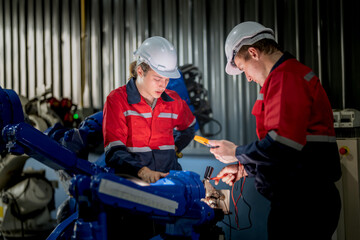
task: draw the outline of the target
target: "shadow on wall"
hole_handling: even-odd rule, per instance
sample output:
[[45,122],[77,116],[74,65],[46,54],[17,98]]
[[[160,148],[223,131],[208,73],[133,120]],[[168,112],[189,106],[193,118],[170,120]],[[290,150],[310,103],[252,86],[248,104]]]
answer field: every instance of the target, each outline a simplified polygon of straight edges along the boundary
[[[224,223],[220,222],[217,224],[222,228],[225,233],[225,239],[230,240],[238,239],[255,240],[267,240],[267,220],[270,204],[271,203],[256,191],[253,178],[247,178],[243,190],[243,195],[246,201],[251,207],[250,217],[252,225],[250,229],[240,230],[230,229],[225,223],[229,223],[229,219],[226,215],[223,221],[226,222]],[[215,159],[212,155],[192,156],[185,153],[183,158],[179,159],[179,162],[182,166],[184,170],[196,172],[200,175],[200,179],[202,180],[207,166],[211,166],[215,169],[212,174],[213,178],[226,165]],[[237,203],[238,210],[239,228],[244,228],[248,227],[250,223],[248,218],[249,208],[241,198]],[[234,211],[234,205],[230,198],[230,210],[232,213],[230,216],[231,225],[236,228],[236,225]],[[214,181],[210,180],[211,184],[217,189],[231,189],[231,187],[221,181],[220,181],[219,185],[215,186]],[[234,194],[235,202],[240,193],[239,181],[235,186],[233,194]]]

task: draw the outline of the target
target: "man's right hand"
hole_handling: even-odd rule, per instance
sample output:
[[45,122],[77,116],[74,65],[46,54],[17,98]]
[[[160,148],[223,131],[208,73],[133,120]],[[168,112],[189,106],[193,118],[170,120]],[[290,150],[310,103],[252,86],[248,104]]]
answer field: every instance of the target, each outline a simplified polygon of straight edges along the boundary
[[233,143],[229,141],[225,140],[210,140],[208,141],[210,145],[214,146],[214,148],[210,148],[210,151],[213,155],[214,153],[215,158],[224,163],[227,164],[235,162],[239,161],[238,160],[235,156],[237,146]]
[[[230,186],[232,186],[235,182],[248,175],[244,168],[244,166],[240,164],[233,164],[225,167],[217,174],[216,178],[220,179],[224,182]],[[220,180],[215,180],[215,185],[218,185],[219,181]]]
[[160,179],[161,178],[165,177],[170,173],[164,173],[152,170],[147,167],[144,167],[140,169],[138,173],[138,177],[139,177],[144,181],[150,183],[154,183]]

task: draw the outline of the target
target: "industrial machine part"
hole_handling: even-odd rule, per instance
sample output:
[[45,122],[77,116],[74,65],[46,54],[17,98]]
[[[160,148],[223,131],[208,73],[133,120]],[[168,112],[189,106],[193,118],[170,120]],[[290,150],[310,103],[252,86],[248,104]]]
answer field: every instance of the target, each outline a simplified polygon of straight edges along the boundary
[[226,189],[218,190],[211,184],[209,180],[212,180],[211,176],[214,169],[213,167],[209,166],[207,166],[204,175],[203,183],[206,190],[206,195],[204,199],[202,200],[205,202],[214,209],[220,209],[222,210],[224,214],[230,214],[230,190]]
[[[207,90],[204,86],[202,76],[202,72],[195,66],[191,64],[185,64],[187,65],[180,66],[178,70],[181,70],[186,87],[188,95],[190,99],[189,103],[188,103],[193,113],[196,118],[202,136],[207,137],[214,136],[218,134],[222,131],[222,127],[219,121],[213,118],[212,109],[208,100],[208,94]],[[209,131],[207,128],[211,122],[217,125]],[[173,88],[176,91],[181,90]],[[180,97],[183,94],[179,93]],[[216,131],[212,130],[215,129]]]
[[53,125],[59,122],[62,123],[61,119],[55,112],[48,103],[47,100],[47,96],[51,93],[51,89],[47,89],[42,95],[34,97],[34,98],[30,100],[24,105],[25,110],[24,114],[25,113],[30,116],[31,115],[39,117],[37,118],[42,118],[47,124],[48,127]]
[[339,148],[340,159],[342,170],[342,177],[336,184],[337,187],[340,193],[342,206],[338,226],[333,239],[343,240],[348,239],[360,239],[360,228],[358,227],[360,224],[360,137],[346,138],[341,138],[337,137],[337,144]]
[[[54,200],[54,189],[53,184],[46,179],[44,170],[35,171],[31,169],[23,170],[25,163],[29,157],[25,154],[15,155],[9,154],[4,148],[4,142],[0,140],[1,146],[0,169],[0,232],[2,237],[6,239],[45,239],[55,226],[55,222],[51,219],[50,212],[55,209]],[[2,126],[9,123],[15,123],[24,121],[26,117],[28,121],[34,126],[38,128],[47,128],[44,125],[44,120],[33,115],[23,115],[24,107],[29,101],[24,97],[19,98],[13,90],[1,90],[0,98],[2,114],[1,121]],[[10,113],[17,112],[15,116]]]
[[[0,148],[3,153],[8,152],[19,155],[26,154],[54,169],[66,172],[71,178],[69,186],[69,191],[77,206],[76,211],[58,225],[47,239],[109,239],[118,235],[112,233],[130,234],[139,240],[138,235],[148,238],[157,233],[159,238],[176,237],[196,239],[202,237],[213,240],[216,232],[220,237],[222,231],[216,226],[217,222],[223,219],[224,211],[211,207],[202,199],[206,198],[205,187],[198,174],[188,171],[170,171],[169,175],[152,184],[147,184],[137,179],[125,176],[116,176],[112,171],[100,163],[105,159],[103,154],[95,163],[79,157],[77,153],[70,149],[71,145],[57,142],[65,139],[66,132],[60,132],[57,139],[55,130],[47,135],[24,122],[19,99],[11,90],[4,90],[0,88],[0,128],[2,132],[2,139],[0,143]],[[84,143],[89,144],[91,137],[91,130],[98,131],[101,124],[95,123],[94,118],[82,126],[88,134],[81,134],[80,127],[77,132]],[[160,227],[161,231],[155,231],[143,236],[145,225],[135,225],[137,221],[131,221],[131,225],[127,224],[129,219],[138,221],[146,219]]]
[[345,109],[341,110],[337,109],[333,109],[334,123],[334,127],[337,128],[353,128],[360,127],[360,111],[355,109]]
[[355,109],[345,109],[341,111],[340,112],[340,126],[338,127],[345,128],[349,128],[360,127],[360,111],[359,111]]
[[6,239],[10,238],[13,239],[45,239],[55,227],[55,221],[52,220],[50,215],[51,211],[55,209],[54,200],[54,189],[51,182],[46,179],[44,170],[26,170],[22,172],[20,177],[16,179],[12,178],[12,180],[17,180],[18,182],[0,193],[0,210],[2,214],[0,214],[0,229],[2,236]]

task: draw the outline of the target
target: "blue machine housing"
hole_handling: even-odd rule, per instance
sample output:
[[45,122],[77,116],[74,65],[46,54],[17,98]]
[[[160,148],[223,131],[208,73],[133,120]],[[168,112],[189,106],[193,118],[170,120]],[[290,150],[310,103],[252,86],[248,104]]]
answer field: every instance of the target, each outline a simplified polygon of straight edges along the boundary
[[[97,161],[91,162],[78,156],[77,151],[99,139],[94,136],[101,131],[102,119],[102,111],[87,118],[76,131],[72,129],[65,131],[60,127],[50,128],[45,134],[25,122],[20,100],[14,91],[0,88],[0,125],[2,133],[2,139],[0,143],[0,149],[2,153],[7,152],[15,154],[26,154],[56,170],[65,170],[71,177],[69,192],[77,207],[77,211],[72,214],[64,221],[58,225],[48,239],[108,239],[108,207],[127,210],[165,224],[167,236],[182,236],[194,239],[199,239],[200,235],[196,228],[214,222],[216,212],[201,200],[206,196],[204,186],[198,174],[188,171],[170,171],[169,175],[152,184],[138,184],[139,180],[129,177],[115,175],[111,169],[105,166],[103,154]],[[73,135],[79,133],[83,146],[69,144],[74,140]]]

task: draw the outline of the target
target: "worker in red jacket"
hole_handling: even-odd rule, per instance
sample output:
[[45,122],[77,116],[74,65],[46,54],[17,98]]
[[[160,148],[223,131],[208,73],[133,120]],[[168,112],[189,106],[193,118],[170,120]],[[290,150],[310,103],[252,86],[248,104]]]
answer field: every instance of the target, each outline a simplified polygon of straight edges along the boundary
[[220,147],[209,150],[217,159],[225,163],[237,163],[226,166],[216,176],[231,186],[244,176],[254,177],[256,189],[272,203],[268,218],[268,240],[291,239],[326,239],[330,240],[337,226],[341,207],[340,197],[334,182],[340,179],[341,173],[338,150],[333,125],[333,115],[331,105],[319,79],[311,69],[297,61],[291,54],[282,51],[275,40],[273,30],[265,27],[255,22],[242,22],[231,31],[226,40],[225,49],[227,59],[226,72],[231,75],[237,75],[244,72],[248,81],[253,81],[261,85],[261,90],[251,113],[256,117],[256,129],[259,140],[243,146],[238,146],[231,142],[224,140],[213,140],[208,142],[212,145]]
[[147,182],[152,183],[167,175],[170,170],[181,170],[176,154],[188,145],[194,135],[194,127],[196,120],[188,106],[175,91],[165,89],[170,78],[179,78],[180,74],[177,68],[177,55],[174,47],[166,38],[156,37],[147,38],[134,53],[137,60],[130,65],[131,77],[127,84],[112,91],[108,96],[105,103],[103,114],[103,130],[106,161],[107,165],[114,168],[116,173],[124,173],[136,176]]

